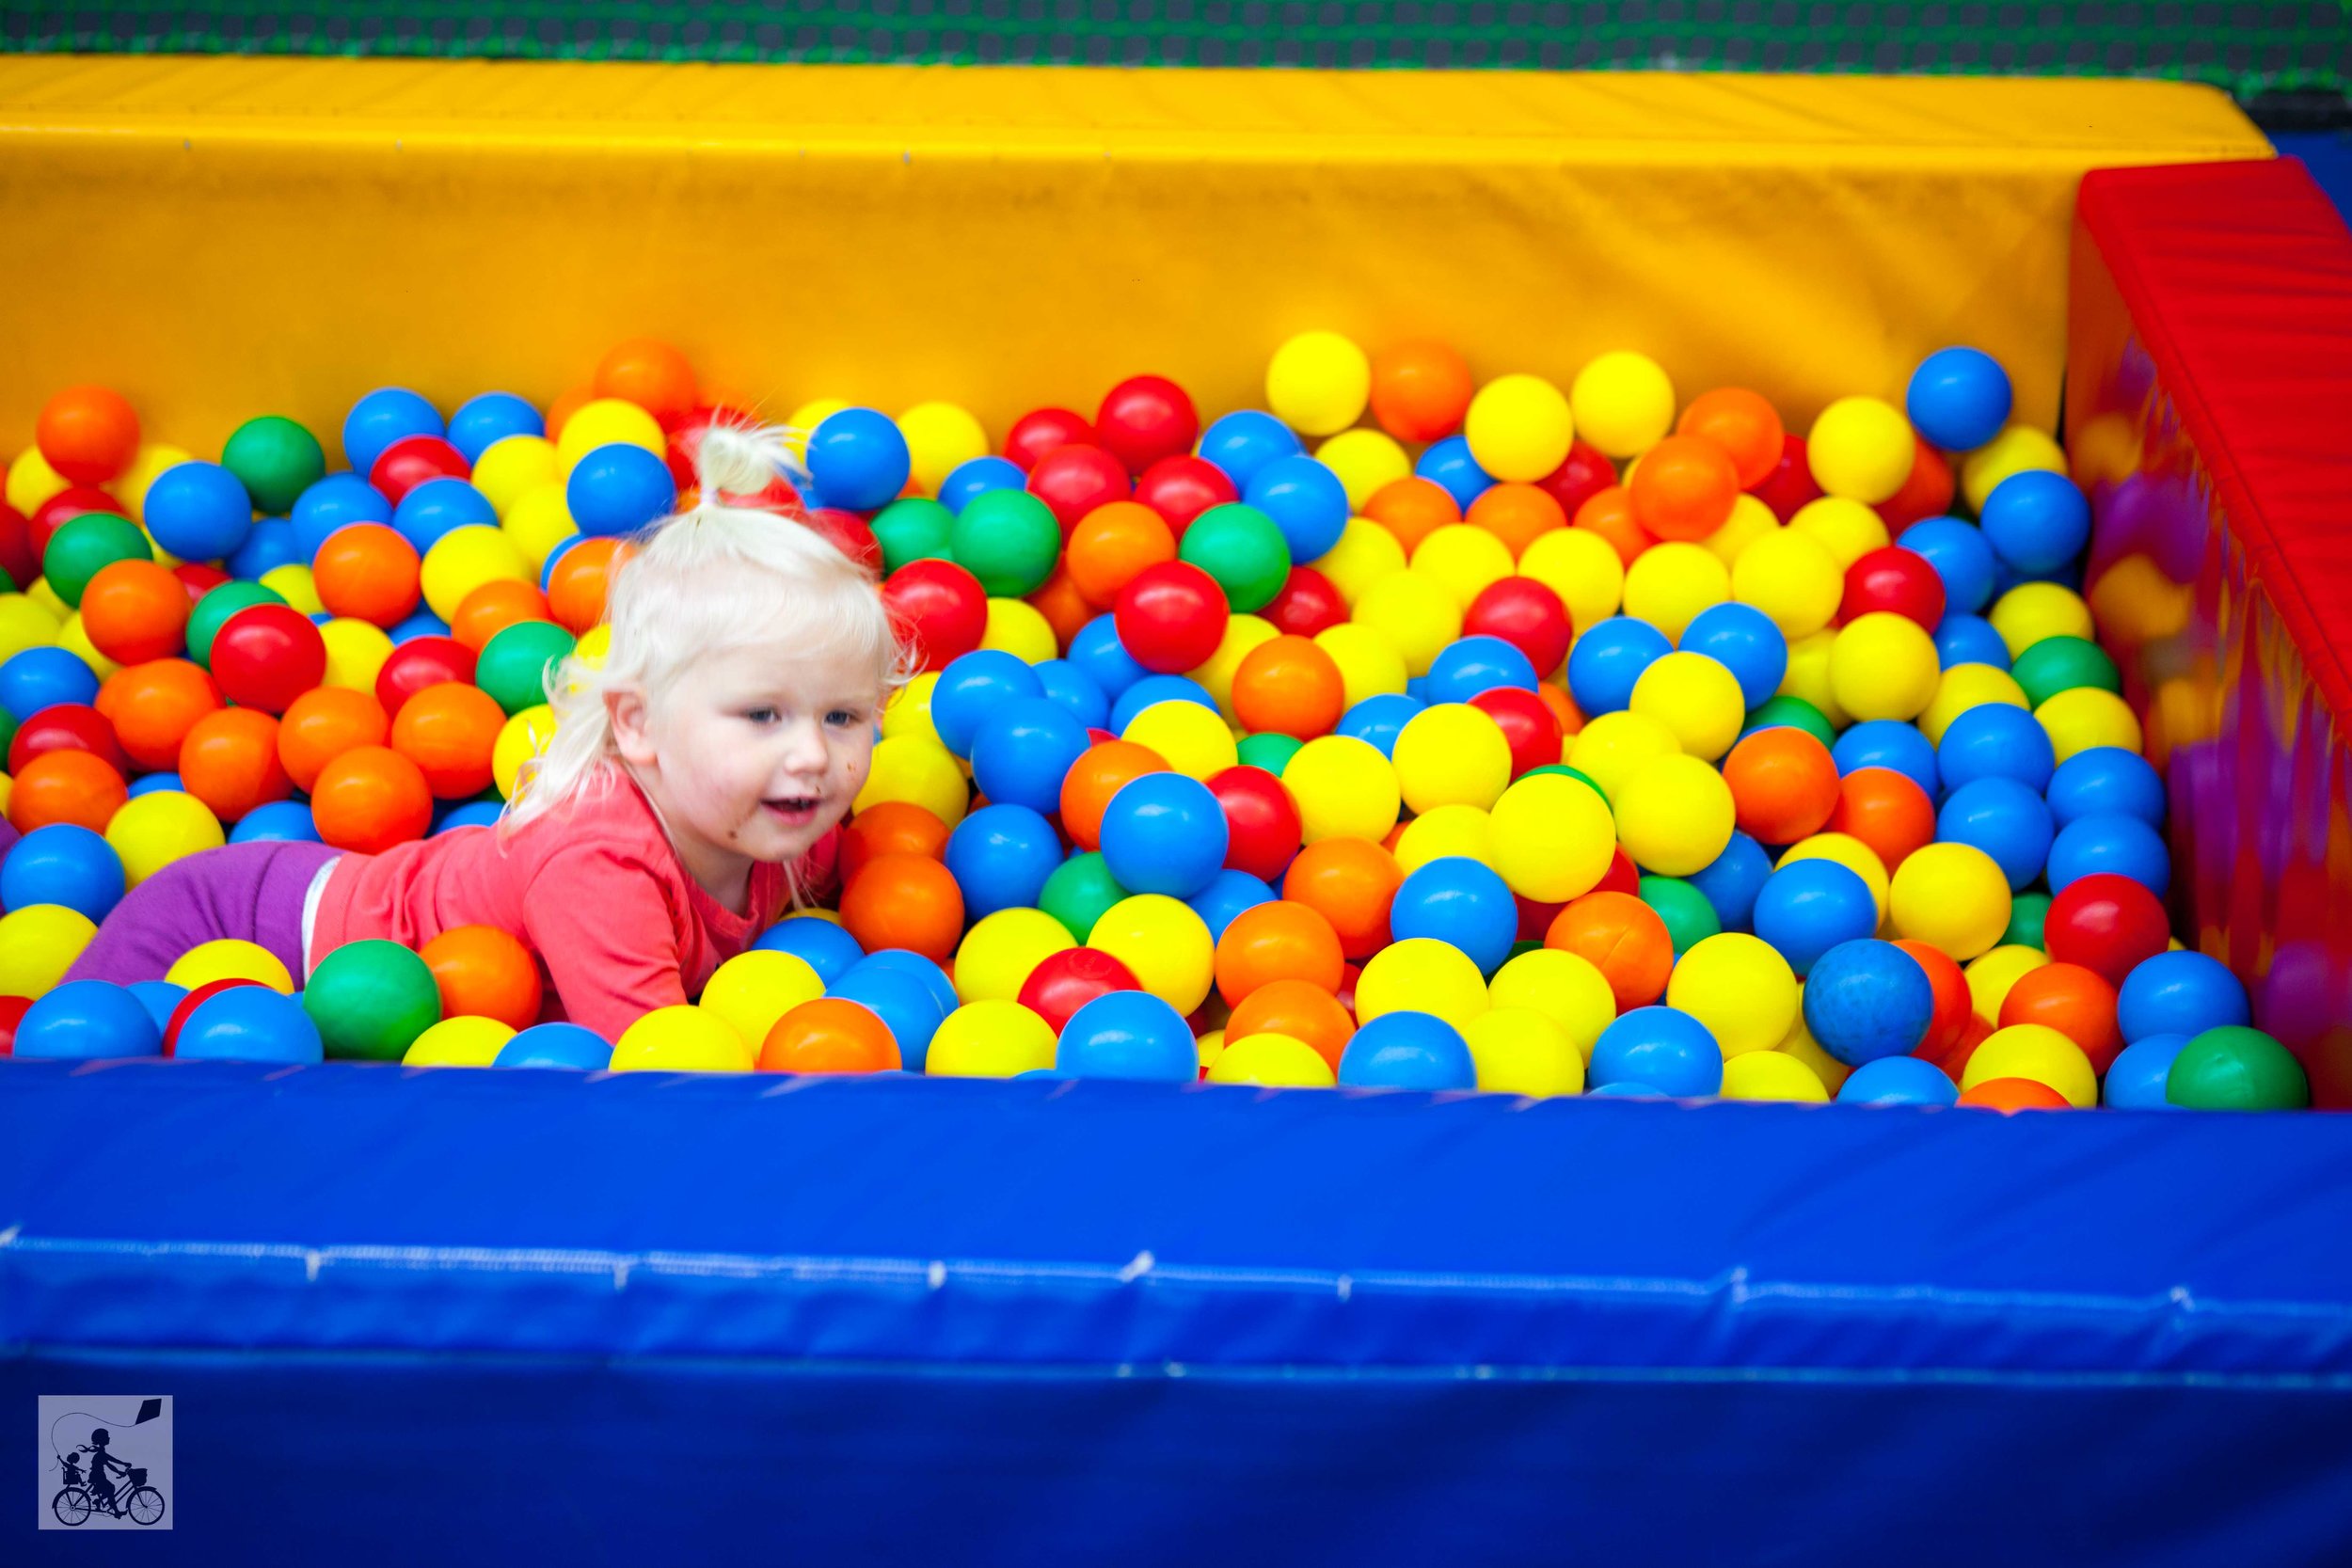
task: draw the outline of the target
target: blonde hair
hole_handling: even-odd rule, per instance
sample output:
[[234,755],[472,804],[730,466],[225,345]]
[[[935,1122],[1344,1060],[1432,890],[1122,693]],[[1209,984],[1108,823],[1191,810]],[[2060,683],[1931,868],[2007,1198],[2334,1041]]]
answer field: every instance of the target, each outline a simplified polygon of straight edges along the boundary
[[698,498],[693,505],[657,522],[634,538],[608,590],[609,653],[598,667],[569,656],[548,671],[545,686],[557,723],[547,752],[526,763],[499,827],[502,834],[609,789],[621,768],[607,704],[608,691],[634,686],[652,703],[696,659],[750,643],[781,641],[871,662],[882,698],[905,681],[906,657],[872,575],[797,515],[734,503],[765,492],[779,476],[805,481],[783,428],[714,423],[704,435],[697,457]]

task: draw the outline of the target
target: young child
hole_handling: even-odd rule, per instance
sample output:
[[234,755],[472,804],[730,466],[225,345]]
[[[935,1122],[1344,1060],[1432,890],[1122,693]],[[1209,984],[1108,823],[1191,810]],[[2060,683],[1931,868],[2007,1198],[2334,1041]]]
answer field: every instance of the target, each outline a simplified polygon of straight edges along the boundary
[[560,1015],[614,1039],[644,1012],[685,1002],[792,904],[822,891],[833,876],[837,827],[866,778],[879,712],[903,668],[900,648],[872,578],[808,526],[729,500],[761,493],[791,462],[781,432],[713,428],[699,451],[700,502],[649,530],[616,574],[609,594],[610,652],[600,669],[567,658],[548,682],[559,725],[548,752],[530,767],[498,826],[458,829],[370,857],[307,843],[234,845],[179,861],[140,884],[109,915],[67,978],[131,982],[160,977],[184,952],[211,939],[242,938],[272,950],[298,978],[342,944],[379,937],[418,948],[448,928],[480,923],[510,931],[539,958]]

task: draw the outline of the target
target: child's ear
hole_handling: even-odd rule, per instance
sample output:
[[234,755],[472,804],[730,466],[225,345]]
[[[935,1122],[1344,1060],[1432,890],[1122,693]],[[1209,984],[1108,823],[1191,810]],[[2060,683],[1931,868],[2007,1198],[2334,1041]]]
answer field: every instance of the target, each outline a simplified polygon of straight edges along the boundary
[[633,767],[651,767],[657,762],[657,754],[647,729],[648,713],[643,689],[633,686],[616,686],[607,689],[604,694],[609,722],[614,738],[615,748],[623,761]]

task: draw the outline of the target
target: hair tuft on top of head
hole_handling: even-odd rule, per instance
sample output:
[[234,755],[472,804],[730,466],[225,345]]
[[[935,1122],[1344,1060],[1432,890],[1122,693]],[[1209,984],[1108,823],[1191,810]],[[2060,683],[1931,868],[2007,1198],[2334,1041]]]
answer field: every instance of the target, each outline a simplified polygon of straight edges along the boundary
[[793,449],[792,437],[797,434],[783,427],[750,424],[722,418],[703,430],[695,454],[697,483],[705,508],[755,500],[780,479],[803,491],[808,478]]

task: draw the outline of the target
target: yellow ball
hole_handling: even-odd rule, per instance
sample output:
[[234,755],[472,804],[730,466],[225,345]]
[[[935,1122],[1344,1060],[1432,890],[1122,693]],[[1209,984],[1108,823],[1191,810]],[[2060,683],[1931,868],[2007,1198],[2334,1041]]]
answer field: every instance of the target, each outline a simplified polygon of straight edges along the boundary
[[298,563],[286,563],[264,573],[260,579],[261,584],[278,594],[288,605],[307,616],[321,613],[325,608],[318,595],[310,567]]
[[965,933],[956,954],[953,974],[959,997],[967,1004],[988,1001],[1014,1002],[1033,970],[1049,956],[1077,945],[1067,927],[1046,911],[1031,908],[1006,908],[982,918]]
[[960,464],[990,453],[989,438],[977,419],[964,408],[950,403],[937,401],[922,403],[905,411],[896,422],[911,454],[911,476],[925,495],[936,495],[942,483]]
[[1662,367],[1649,356],[1628,351],[1605,353],[1588,363],[1573,380],[1570,397],[1575,424],[1588,442],[1608,456],[1621,459],[1638,454],[1657,443],[1672,428],[1677,409],[1676,389]]
[[1510,782],[1512,759],[1508,741],[1490,715],[1466,703],[1437,704],[1409,718],[1393,742],[1392,766],[1404,804],[1417,814],[1453,803],[1490,808]]
[[1490,584],[1515,574],[1515,562],[1509,548],[1491,531],[1467,523],[1442,525],[1427,535],[1412,552],[1412,568],[1447,587],[1463,611]]
[[837,398],[820,397],[805,403],[795,409],[786,421],[785,443],[796,459],[804,459],[807,440],[824,420],[852,405]]
[[1330,1065],[1312,1048],[1292,1037],[1268,1031],[1224,1042],[1205,1072],[1207,1082],[1229,1085],[1248,1085],[1270,1087],[1332,1087],[1337,1080]]
[[1196,1053],[1200,1069],[1204,1073],[1212,1067],[1222,1053],[1225,1038],[1225,1031],[1221,1029],[1212,1030],[1196,1037]]
[[1988,1022],[1997,1022],[2002,1004],[2012,986],[2025,974],[2050,962],[2045,951],[2022,944],[2007,944],[1994,948],[1965,965],[1964,974],[1971,995],[1972,1012]]
[[1730,518],[1704,541],[1705,546],[1730,568],[1756,541],[1781,531],[1782,525],[1768,506],[1752,495],[1742,493],[1736,498]]
[[1170,700],[1148,705],[1133,717],[1120,736],[1152,749],[1175,770],[1202,781],[1238,762],[1237,744],[1230,727],[1218,713],[1191,701]]
[[119,670],[120,666],[97,650],[89,641],[79,611],[69,613],[59,629],[56,640],[56,645],[74,655],[103,682]]
[[1269,409],[1293,429],[1309,436],[1327,436],[1344,430],[1360,419],[1369,400],[1371,369],[1369,358],[1355,342],[1334,331],[1303,332],[1281,344],[1269,362],[1265,384]]
[[326,651],[326,669],[322,684],[373,692],[377,676],[395,647],[386,631],[358,618],[337,617],[322,625],[320,630]]
[[525,764],[546,752],[556,733],[556,720],[550,705],[542,703],[517,712],[506,721],[493,745],[493,781],[503,799],[512,800]]
[[2080,752],[2098,747],[2117,747],[2137,752],[2142,749],[2143,734],[2137,716],[2121,696],[2096,687],[2079,687],[2056,692],[2033,711],[2053,742],[2057,761],[2062,764]]
[[1298,808],[1305,844],[1343,837],[1381,842],[1396,823],[1403,797],[1397,771],[1373,744],[1356,736],[1333,735],[1311,739],[1291,756],[1280,778]]
[[1333,549],[1310,564],[1330,581],[1343,602],[1352,608],[1366,590],[1382,578],[1406,569],[1408,561],[1401,542],[1386,528],[1364,517],[1351,517]]
[[1778,693],[1803,699],[1822,713],[1834,728],[1842,729],[1851,721],[1838,703],[1831,681],[1830,661],[1838,632],[1826,628],[1789,641],[1788,663]]
[[927,1075],[1003,1078],[1053,1066],[1057,1043],[1054,1031],[1040,1015],[1011,1000],[993,998],[969,1003],[950,1013],[931,1039],[923,1068]]
[[78,911],[57,905],[32,904],[0,915],[0,996],[18,996],[37,1000],[58,984],[95,935],[97,926]]
[[1876,398],[1851,396],[1833,402],[1817,419],[1806,440],[1806,459],[1815,481],[1828,495],[1873,505],[1890,499],[1901,488],[1916,458],[1916,440],[1902,412]]
[[1684,753],[1711,760],[1722,758],[1736,740],[1745,718],[1745,704],[1738,680],[1722,663],[1703,654],[1677,651],[1669,653],[1652,663],[1637,679],[1630,694],[1630,711],[1656,719],[1673,732]]
[[1470,404],[1463,429],[1472,458],[1484,471],[1499,481],[1531,483],[1547,477],[1565,461],[1574,438],[1575,421],[1568,399],[1551,383],[1531,373],[1503,374],[1478,390]]
[[1539,1012],[1520,1007],[1496,1007],[1475,1018],[1460,1030],[1475,1065],[1479,1091],[1537,1097],[1574,1095],[1583,1091],[1586,1060],[1558,1023]]
[[1386,633],[1352,621],[1326,628],[1311,640],[1332,658],[1342,673],[1344,705],[1351,706],[1370,696],[1405,692],[1408,677],[1403,657]]
[[637,404],[619,399],[597,399],[577,409],[564,424],[556,443],[559,467],[565,477],[592,451],[612,444],[633,445],[666,458],[666,437],[653,415]]
[[718,966],[695,1005],[728,1024],[746,1042],[764,1042],[774,1022],[792,1007],[824,994],[824,983],[811,965],[794,954],[756,949],[739,954]]
[[1796,977],[1787,959],[1772,945],[1752,935],[1725,932],[1703,939],[1684,952],[1672,970],[1665,996],[1666,1003],[1706,1023],[1726,1059],[1749,1053],[1772,1051],[1782,1043],[1798,1015],[1799,992]]
[[2088,605],[2079,594],[2057,583],[2032,582],[2016,585],[1996,601],[1987,618],[2009,648],[2012,659],[2045,638],[2066,636],[2092,639],[2096,632]]
[[1492,809],[1490,863],[1516,895],[1540,902],[1558,904],[1595,888],[1613,863],[1617,833],[1610,808],[1599,795],[1578,780],[1560,774],[1530,774],[1509,784]]
[[502,516],[501,529],[536,575],[558,547],[578,533],[577,524],[568,511],[565,487],[560,482],[539,484],[516,499]]
[[1624,612],[1650,623],[1671,641],[1678,641],[1693,618],[1705,609],[1731,598],[1730,570],[1704,546],[1684,541],[1669,541],[1648,546],[1627,571],[1624,588]]
[[70,487],[69,483],[51,467],[36,445],[25,449],[8,467],[6,483],[6,501],[11,508],[29,516],[47,501]]
[[1729,787],[1716,769],[1699,757],[1676,754],[1657,757],[1629,775],[1620,795],[1612,797],[1619,844],[1641,868],[1668,877],[1686,877],[1704,869],[1723,854],[1734,832],[1736,810]]
[[937,734],[930,710],[931,698],[939,677],[938,672],[924,672],[892,693],[886,701],[881,719],[882,734],[884,738],[901,735],[914,735],[936,741]]
[[194,454],[175,445],[160,442],[144,443],[130,467],[106,486],[125,505],[133,520],[144,524],[144,502],[147,492],[154,481],[169,468],[194,459]]
[[1990,1080],[2017,1077],[2041,1084],[2061,1094],[2074,1108],[2090,1108],[2098,1102],[2098,1085],[2095,1070],[2084,1052],[2062,1033],[2046,1025],[2026,1023],[1996,1029],[1974,1049],[1963,1069],[1961,1086],[1963,1092]]
[[1936,695],[1942,673],[1936,647],[1929,632],[1911,618],[1889,611],[1873,611],[1858,617],[1837,631],[1829,653],[1830,688],[1839,706],[1856,720],[1912,720],[1921,713]]
[[1742,551],[1728,572],[1732,596],[1764,612],[1791,641],[1828,627],[1843,596],[1844,571],[1826,546],[1813,536],[1785,529],[1761,536]]
[[29,647],[45,646],[54,643],[64,620],[38,600],[21,593],[0,594],[0,663]]
[[532,572],[523,552],[501,529],[480,524],[453,530],[434,543],[424,555],[421,569],[423,594],[428,607],[445,622],[452,620],[464,598],[477,587],[493,580],[532,581]]
[[1631,776],[1652,761],[1679,753],[1679,744],[1670,729],[1654,718],[1627,710],[1591,718],[1569,744],[1565,762],[1593,780],[1600,788],[1612,809],[1619,803]]
[[1786,848],[1775,866],[1809,860],[1827,860],[1853,871],[1870,889],[1879,924],[1883,925],[1889,911],[1890,876],[1880,856],[1861,840],[1840,832],[1818,832]]
[[2069,471],[2064,451],[2047,434],[2023,425],[2010,425],[1985,446],[1969,454],[1961,466],[1960,489],[1972,512],[1980,514],[1993,490],[2004,480],[2021,471],[2037,470],[2065,474]]
[[1230,615],[1226,631],[1216,651],[1202,664],[1187,673],[1207,690],[1229,725],[1236,721],[1232,702],[1232,683],[1242,662],[1252,650],[1280,636],[1279,629],[1259,615],[1244,613]]
[[987,601],[985,627],[980,647],[1008,652],[1033,666],[1059,657],[1060,649],[1053,627],[1041,611],[1025,600],[1010,598],[991,598]]
[[873,749],[866,781],[852,804],[853,814],[886,801],[904,801],[924,807],[951,828],[962,819],[970,803],[970,786],[955,756],[935,739],[912,735],[883,737]]
[[1436,859],[1456,857],[1470,859],[1492,865],[1492,820],[1488,811],[1469,804],[1445,804],[1420,815],[1406,824],[1393,851],[1399,866],[1406,875]]
[[1518,573],[1552,589],[1568,611],[1572,628],[1580,632],[1618,612],[1624,599],[1625,567],[1614,548],[1596,531],[1570,528],[1548,531],[1529,545],[1518,564]]
[[442,1020],[428,1028],[408,1046],[402,1058],[404,1066],[490,1068],[506,1042],[517,1032],[511,1026],[489,1017],[462,1016]]
[[1354,623],[1383,634],[1401,657],[1409,675],[1425,675],[1437,655],[1461,635],[1463,605],[1450,586],[1430,574],[1410,568],[1380,578],[1361,594],[1353,608]]
[[1870,550],[1887,546],[1891,537],[1883,521],[1875,511],[1858,501],[1832,496],[1815,499],[1799,510],[1790,520],[1788,529],[1816,540],[1828,550],[1842,573]]
[[232,979],[255,982],[286,996],[296,990],[286,965],[269,950],[254,942],[233,939],[218,939],[193,947],[170,966],[165,977],[169,983],[193,990],[220,980]]
[[1776,1051],[1751,1052],[1726,1060],[1719,1098],[1729,1101],[1790,1101],[1826,1103],[1831,1093],[1814,1070],[1795,1055]]
[[1214,939],[1200,916],[1180,900],[1161,895],[1135,895],[1114,905],[1100,917],[1086,944],[1123,961],[1144,990],[1166,1000],[1181,1013],[1190,1015],[1208,998],[1213,978]]
[[123,864],[127,887],[135,887],[166,866],[193,854],[222,847],[227,840],[221,822],[203,802],[182,791],[158,790],[131,799],[114,813],[103,835]]
[[1377,951],[1364,964],[1356,990],[1357,1016],[1361,1024],[1393,1012],[1410,1011],[1432,1014],[1459,1029],[1490,1007],[1486,980],[1473,960],[1454,945],[1430,938],[1406,938]]
[[1318,446],[1313,455],[1341,478],[1351,512],[1359,512],[1374,494],[1390,483],[1411,475],[1411,459],[1394,438],[1378,429],[1362,428],[1343,431]]
[[1778,1048],[1778,1052],[1802,1063],[1814,1073],[1830,1096],[1834,1098],[1853,1069],[1833,1056],[1816,1041],[1805,1027],[1802,1014],[1802,984],[1800,988],[1800,1010],[1788,1035]]
[[2024,708],[2028,705],[2023,689],[2008,671],[1990,665],[1970,663],[1952,666],[1941,673],[1936,694],[1917,718],[1917,726],[1930,742],[1939,744],[1948,725],[1963,713],[1980,705],[2000,705]]
[[1993,949],[2008,927],[2011,911],[2011,892],[2005,875],[1988,854],[1971,845],[1940,842],[1915,850],[1897,869],[1890,882],[1888,916],[1897,936],[1925,942],[1964,963]]
[[1539,947],[1512,958],[1498,970],[1488,987],[1489,1004],[1497,1010],[1534,1011],[1560,1028],[1581,1059],[1587,1059],[1596,1040],[1616,1015],[1614,997],[1607,979],[1597,966],[1580,955]]
[[691,1006],[675,1006],[650,1011],[629,1025],[616,1041],[610,1070],[748,1072],[755,1067],[757,1049],[717,1015]]
[[54,618],[61,628],[74,610],[62,600],[43,577],[36,578],[26,589],[26,594]]
[[518,434],[501,438],[484,451],[471,467],[470,483],[486,498],[501,519],[508,519],[519,500],[535,491],[551,486],[562,489],[556,445],[540,436]]

